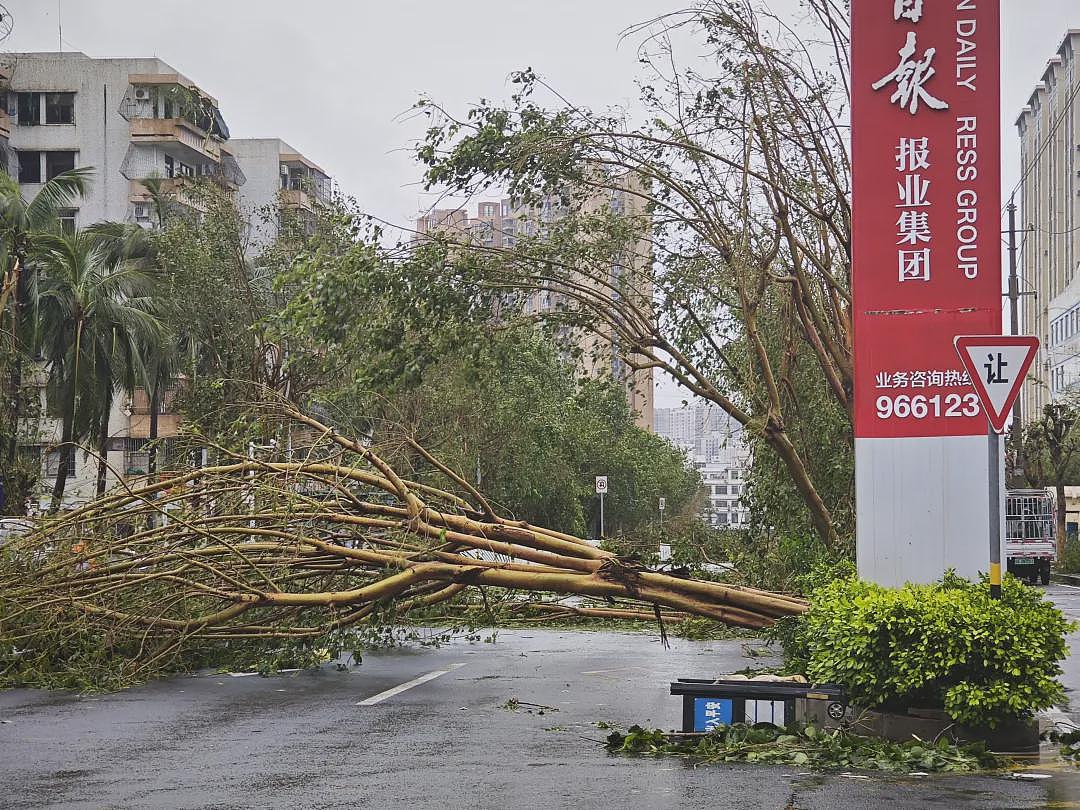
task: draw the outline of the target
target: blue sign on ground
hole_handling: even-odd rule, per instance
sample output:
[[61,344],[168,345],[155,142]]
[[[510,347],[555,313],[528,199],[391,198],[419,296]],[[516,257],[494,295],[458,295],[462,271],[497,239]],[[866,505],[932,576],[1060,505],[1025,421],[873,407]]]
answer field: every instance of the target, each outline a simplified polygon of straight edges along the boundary
[[712,730],[715,726],[723,724],[729,725],[732,721],[732,700],[697,697],[694,703],[694,732],[706,732]]

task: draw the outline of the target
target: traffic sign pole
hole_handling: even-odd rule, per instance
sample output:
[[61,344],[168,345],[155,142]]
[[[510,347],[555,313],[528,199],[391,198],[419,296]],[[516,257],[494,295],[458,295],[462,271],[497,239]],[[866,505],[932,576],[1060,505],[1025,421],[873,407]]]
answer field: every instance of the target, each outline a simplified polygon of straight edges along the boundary
[[992,599],[1001,599],[1001,566],[1000,562],[1001,542],[1000,529],[1001,525],[1000,452],[1000,437],[993,427],[988,424],[989,497],[990,574],[990,594]]
[[608,490],[608,479],[606,475],[604,476],[595,476],[595,489],[600,501],[600,525],[599,540],[602,540],[604,536],[604,496]]
[[988,422],[990,581],[990,598],[1001,599],[1001,523],[1002,495],[1000,461],[1000,436],[1003,432],[1009,411],[1019,394],[1025,376],[1038,350],[1038,341],[1035,337],[991,335],[977,336],[957,336],[953,342],[968,373]]

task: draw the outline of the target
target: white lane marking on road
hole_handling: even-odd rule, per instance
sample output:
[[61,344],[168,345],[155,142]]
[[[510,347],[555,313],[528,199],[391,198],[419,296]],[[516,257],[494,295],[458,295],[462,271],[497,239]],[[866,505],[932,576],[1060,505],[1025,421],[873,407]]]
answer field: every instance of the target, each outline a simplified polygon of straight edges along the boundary
[[356,703],[357,706],[369,706],[377,704],[401,693],[439,677],[466,666],[466,663],[455,663],[450,665],[445,669],[433,671],[375,695]]

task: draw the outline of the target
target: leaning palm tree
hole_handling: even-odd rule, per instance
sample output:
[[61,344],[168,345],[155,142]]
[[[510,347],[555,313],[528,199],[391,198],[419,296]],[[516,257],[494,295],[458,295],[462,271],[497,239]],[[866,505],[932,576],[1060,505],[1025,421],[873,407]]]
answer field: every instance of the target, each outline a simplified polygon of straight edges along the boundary
[[9,376],[10,397],[2,398],[11,403],[9,436],[4,455],[5,467],[10,468],[14,461],[17,447],[17,427],[22,415],[23,357],[33,322],[33,266],[30,260],[42,235],[59,231],[58,214],[85,193],[92,173],[91,168],[79,168],[61,174],[47,181],[32,199],[24,198],[18,184],[5,172],[0,171],[0,336],[8,335],[12,342],[12,359]]
[[156,316],[155,279],[129,261],[116,261],[102,241],[86,231],[68,235],[55,235],[42,240],[35,257],[41,270],[37,293],[38,309],[38,345],[48,365],[47,402],[51,413],[61,421],[61,450],[50,510],[55,512],[62,503],[72,444],[96,432],[100,441],[101,425],[107,417],[117,385],[133,385],[137,375],[145,376],[141,369],[139,346],[163,341],[163,330]]

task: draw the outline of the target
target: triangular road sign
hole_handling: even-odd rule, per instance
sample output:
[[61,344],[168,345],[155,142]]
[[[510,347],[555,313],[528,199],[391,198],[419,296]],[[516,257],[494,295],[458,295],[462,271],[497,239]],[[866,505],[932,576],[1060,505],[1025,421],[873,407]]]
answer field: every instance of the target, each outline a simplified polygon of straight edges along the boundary
[[981,336],[959,336],[954,339],[954,344],[981,402],[990,424],[996,433],[1002,433],[1010,410],[1019,393],[1028,370],[1039,348],[1038,338],[1025,336],[985,335]]

